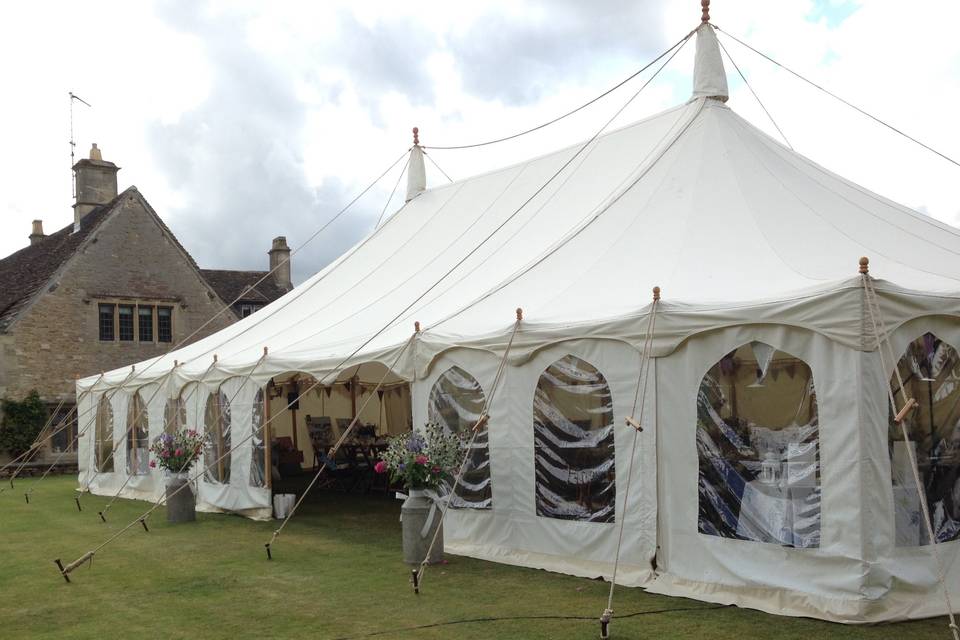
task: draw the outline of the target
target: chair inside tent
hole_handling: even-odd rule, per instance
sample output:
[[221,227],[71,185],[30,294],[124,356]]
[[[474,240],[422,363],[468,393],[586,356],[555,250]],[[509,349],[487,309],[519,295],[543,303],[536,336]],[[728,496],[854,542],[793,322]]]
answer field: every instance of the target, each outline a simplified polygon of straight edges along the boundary
[[[144,464],[144,446],[171,424],[195,425],[209,435],[199,483],[198,507],[269,519],[274,484],[317,464],[317,456],[356,414],[372,440],[438,421],[455,431],[475,422],[506,351],[517,307],[524,311],[486,427],[445,524],[445,552],[580,576],[611,578],[622,524],[617,583],[661,593],[847,623],[903,619],[945,614],[939,574],[951,592],[960,595],[960,358],[960,231],[862,189],[776,142],[732,111],[715,30],[706,22],[697,31],[693,98],[682,105],[568,148],[444,186],[425,188],[421,146],[411,151],[407,202],[396,214],[327,267],[257,314],[157,359],[77,382],[84,409],[97,417],[80,446],[80,484],[98,494],[157,499],[164,489],[161,475]],[[629,425],[646,343],[651,355],[640,435]],[[888,400],[890,390],[899,409],[910,396],[920,406],[905,418],[905,439]],[[653,285],[663,288],[654,330],[647,335]],[[130,419],[133,405],[146,407],[146,422]],[[931,539],[919,505],[929,503]],[[859,257],[870,256],[869,273],[857,271]],[[115,446],[117,464],[104,464]]]

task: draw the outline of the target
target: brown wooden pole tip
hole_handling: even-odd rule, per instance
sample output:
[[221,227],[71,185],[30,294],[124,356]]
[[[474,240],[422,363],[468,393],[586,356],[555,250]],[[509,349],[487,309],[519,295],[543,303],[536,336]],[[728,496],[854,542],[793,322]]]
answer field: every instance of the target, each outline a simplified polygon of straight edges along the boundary
[[419,321],[415,321],[414,325],[416,334],[421,332],[421,326]]
[[869,258],[865,257],[861,257],[859,260],[859,273],[863,274],[867,274],[869,271]]
[[418,127],[413,127],[412,131],[413,135],[413,144],[415,145],[419,145],[419,136],[418,138],[419,131]]
[[268,355],[268,348],[269,347],[265,346],[263,348],[263,355],[266,356]]
[[218,360],[218,356],[219,355],[215,354],[213,356],[213,361],[215,364]]
[[523,312],[522,308],[518,307],[516,310],[516,320],[518,321],[522,321],[523,319]]
[[654,301],[658,301],[660,300],[660,296],[661,290],[659,286],[655,286],[652,291],[653,295],[653,299]]
[[708,23],[710,19],[709,10],[710,0],[701,0],[702,14],[701,19],[702,23]]

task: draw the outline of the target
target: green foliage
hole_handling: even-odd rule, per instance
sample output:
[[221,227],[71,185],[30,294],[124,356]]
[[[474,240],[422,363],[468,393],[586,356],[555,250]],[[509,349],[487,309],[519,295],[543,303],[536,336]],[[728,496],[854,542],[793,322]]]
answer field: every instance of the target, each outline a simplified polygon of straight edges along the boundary
[[7,399],[0,400],[0,409],[3,415],[2,424],[0,424],[0,449],[7,451],[11,456],[17,456],[28,450],[37,437],[47,421],[47,408],[40,398],[38,392],[35,390],[30,392],[24,400],[18,401]]

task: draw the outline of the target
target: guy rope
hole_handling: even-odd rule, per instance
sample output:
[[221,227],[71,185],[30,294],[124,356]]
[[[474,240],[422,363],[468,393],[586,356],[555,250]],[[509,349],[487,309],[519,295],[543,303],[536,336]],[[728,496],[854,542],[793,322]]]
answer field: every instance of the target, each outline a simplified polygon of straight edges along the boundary
[[516,319],[494,378],[490,393],[485,399],[479,416],[472,428],[472,432],[466,447],[467,454],[461,463],[440,513],[439,520],[425,555],[418,568],[411,570],[411,583],[415,594],[419,594],[423,576],[434,548],[437,542],[445,516],[454,497],[462,477],[471,459],[470,453],[479,434],[486,429],[489,421],[489,410],[498,389],[504,373],[512,345],[523,319],[523,312],[521,308],[516,308]]
[[637,384],[631,414],[625,418],[626,425],[633,429],[623,507],[620,517],[618,537],[608,598],[607,606],[600,618],[601,631],[600,636],[602,640],[610,638],[609,629],[613,616],[613,599],[626,519],[635,459],[640,434],[643,430],[643,419],[646,402],[646,393],[649,376],[649,365],[652,358],[653,339],[656,325],[656,316],[660,299],[660,288],[657,286],[652,289],[653,299],[648,317],[645,339],[641,353]]
[[[129,411],[127,417],[129,424],[122,438],[118,439],[105,459],[94,465],[94,475],[86,480],[86,491],[106,466],[108,462],[116,462],[115,454],[121,445],[126,443],[133,431],[134,427],[142,416],[146,409],[156,396],[176,369],[175,366],[157,381],[157,387],[151,396],[134,416],[132,420],[129,420]],[[128,473],[125,481],[118,492],[124,488],[129,480],[132,474]],[[102,510],[99,514],[102,521],[106,522]],[[110,398],[118,392],[119,388],[109,397]],[[91,422],[96,420],[96,415],[91,420]],[[96,447],[96,442],[94,442],[94,450]]]
[[[94,556],[101,550],[137,524],[142,525],[144,529],[148,531],[146,520],[153,512],[161,506],[171,497],[190,486],[192,482],[197,480],[206,471],[202,468],[197,474],[169,495],[163,496],[145,512],[118,531],[98,546],[82,555],[74,561],[66,565],[62,563],[60,558],[56,558],[54,562],[59,569],[61,575],[68,584],[70,582],[69,575],[72,571],[88,562],[92,564]],[[207,462],[209,464],[216,464],[232,453],[235,449],[254,437],[254,433],[252,429],[250,434],[238,442],[229,450],[223,453],[215,460]],[[263,356],[257,361],[258,366],[267,356],[267,350],[265,346]],[[203,374],[204,377],[217,362],[216,357],[214,361]]]
[[13,489],[13,481],[26,464],[32,460],[40,450],[44,442],[63,429],[63,425],[62,421],[52,433],[47,433],[55,417],[62,407],[64,402],[62,399],[54,411],[50,415],[42,428],[26,451],[22,453],[13,460],[2,467],[0,471],[4,470],[16,463],[20,462],[19,467],[15,470],[10,479],[10,485]]
[[882,369],[885,374],[889,370],[886,356],[889,355],[901,397],[904,403],[902,407],[898,408],[893,390],[888,382],[884,381],[894,421],[900,428],[914,481],[917,488],[922,515],[929,539],[937,577],[945,603],[949,619],[949,627],[955,640],[960,640],[960,629],[956,622],[943,568],[943,564],[938,547],[939,543],[934,532],[926,497],[925,486],[920,476],[915,455],[905,422],[906,418],[918,405],[917,401],[908,395],[881,311],[873,280],[869,273],[869,259],[863,256],[859,262],[859,271],[863,284],[865,304],[871,324]]
[[[178,362],[172,369],[157,382],[157,387],[130,422],[125,435],[124,442],[130,437],[138,421],[155,397],[164,387],[170,377],[179,365]],[[135,475],[129,471],[126,478],[104,508],[98,514],[102,521],[106,522],[105,515],[120,495],[123,490]],[[200,384],[215,367],[217,363],[217,358],[215,354],[212,362],[196,382],[183,402],[189,400],[200,386]],[[120,443],[116,443],[109,457],[114,457]],[[168,420],[164,424],[164,432],[170,424]],[[188,462],[192,462],[193,458],[189,457]],[[171,416],[172,421],[176,416]],[[254,367],[258,366],[262,359]]]

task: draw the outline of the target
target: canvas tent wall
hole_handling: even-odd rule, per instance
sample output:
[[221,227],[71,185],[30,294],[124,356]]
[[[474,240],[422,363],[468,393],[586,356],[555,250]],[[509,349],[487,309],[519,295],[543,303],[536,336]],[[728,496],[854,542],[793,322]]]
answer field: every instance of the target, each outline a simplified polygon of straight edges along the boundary
[[[894,464],[885,395],[894,363],[882,368],[868,322],[856,259],[868,254],[884,320],[898,356],[927,332],[945,345],[960,349],[960,232],[859,188],[775,142],[724,105],[726,83],[712,26],[698,29],[696,80],[702,92],[687,103],[577,146],[417,194],[388,221],[334,263],[258,314],[164,357],[122,370],[77,382],[91,408],[108,394],[116,421],[113,438],[124,438],[126,404],[135,389],[162,383],[173,398],[188,384],[202,385],[207,395],[226,381],[244,378],[243,404],[272,377],[298,370],[318,378],[358,363],[380,363],[411,384],[415,425],[450,408],[430,407],[437,382],[452,369],[465,397],[489,386],[518,305],[526,311],[488,427],[489,508],[458,508],[447,523],[447,551],[585,576],[610,575],[618,518],[628,519],[619,581],[661,592],[839,621],[884,620],[942,614],[930,545],[896,545],[896,501],[907,495],[892,483]],[[652,285],[665,291],[652,343],[654,383],[647,389],[644,431],[629,500],[625,502],[629,428],[624,425],[639,369]],[[231,476],[230,487],[201,488],[202,505],[263,516],[269,503],[267,492],[240,486],[242,473]],[[799,472],[798,495],[800,507],[783,516],[793,499],[753,482]],[[734,412],[729,391],[758,384],[741,394],[778,424],[756,424],[758,414]],[[955,539],[939,545],[951,590],[960,591]],[[96,449],[91,432],[81,450],[81,484],[92,475]],[[91,490],[106,495],[123,480],[122,464],[113,473],[100,473]],[[755,396],[760,388],[784,388],[800,409],[788,415],[783,398]],[[781,526],[762,526],[763,503],[775,505]],[[766,353],[775,364],[751,383],[737,367],[766,369]],[[782,448],[768,461],[746,437]],[[707,478],[730,477],[710,504]],[[940,366],[944,381],[955,387],[953,368]],[[240,466],[249,456],[243,444],[232,455]],[[941,456],[936,464],[953,470],[953,459]],[[233,428],[251,429],[239,413]],[[712,441],[718,453],[703,466]],[[425,329],[411,338],[414,319]]]

